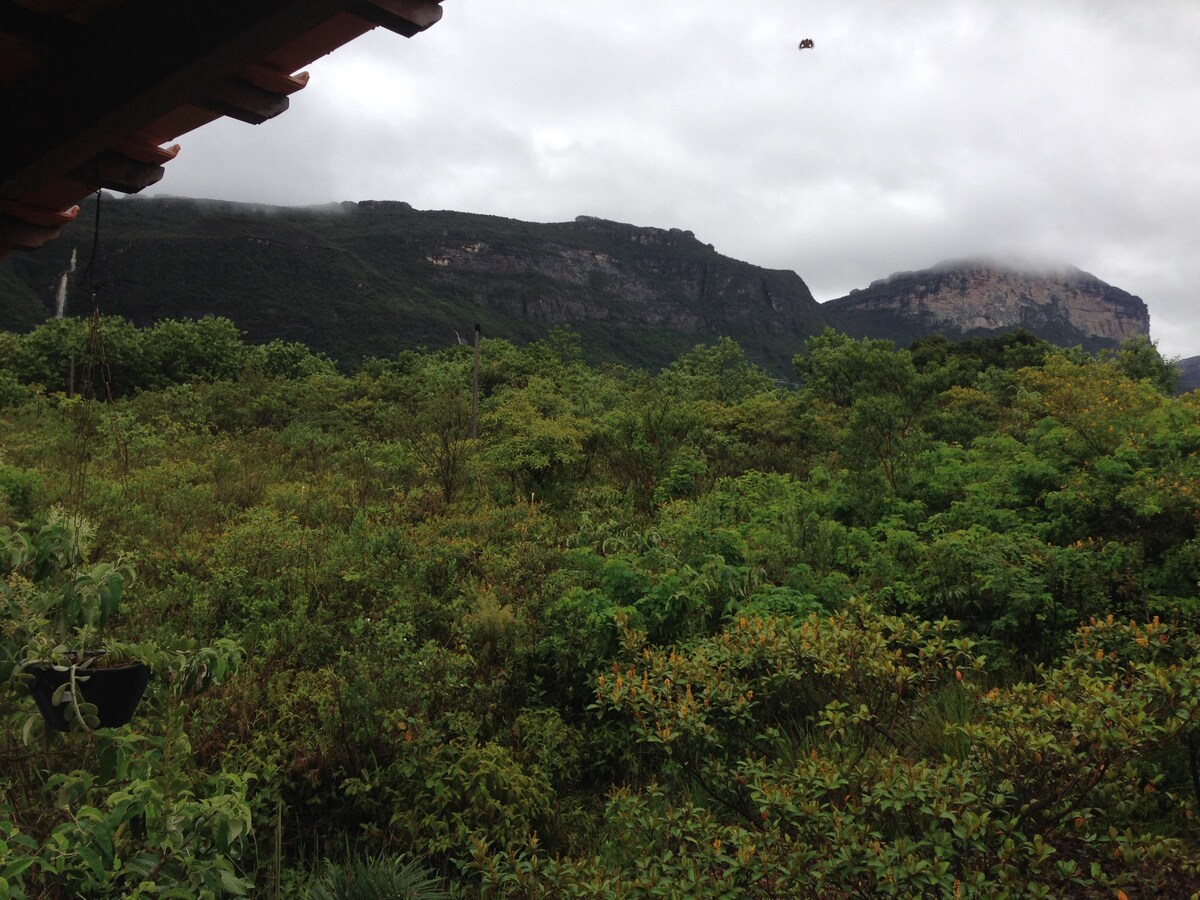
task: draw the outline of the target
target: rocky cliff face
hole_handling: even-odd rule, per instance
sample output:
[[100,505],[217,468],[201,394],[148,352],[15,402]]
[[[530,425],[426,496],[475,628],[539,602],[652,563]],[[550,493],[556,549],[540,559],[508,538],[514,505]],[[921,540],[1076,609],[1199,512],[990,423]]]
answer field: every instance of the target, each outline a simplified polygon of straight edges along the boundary
[[[582,216],[571,222],[543,224],[454,212],[417,210],[402,202],[365,201],[304,210],[168,198],[105,200],[95,278],[103,283],[102,309],[146,325],[162,317],[228,316],[254,340],[297,339],[350,363],[363,355],[389,356],[406,347],[450,345],[479,321],[486,336],[522,341],[540,338],[557,325],[572,326],[589,358],[645,366],[661,366],[697,344],[729,335],[743,345],[749,357],[784,375],[806,337],[826,327],[819,306],[797,273],[765,269],[723,256],[688,231],[634,226]],[[15,258],[13,285],[47,298],[74,245],[90,242],[87,232],[77,232],[32,255]]]
[[[750,359],[787,378],[806,338],[830,325],[851,335],[889,338],[901,347],[932,331],[960,337],[1023,326],[1053,342],[1096,349],[1149,330],[1143,301],[1076,269],[1031,273],[977,260],[899,274],[822,306],[795,272],[762,268],[723,256],[688,231],[630,225],[584,216],[570,222],[544,224],[456,212],[415,210],[407,203],[377,200],[300,209],[170,198],[104,200],[94,277],[102,310],[145,325],[166,317],[226,316],[254,340],[297,340],[351,364],[365,355],[390,356],[405,348],[447,346],[481,323],[484,335],[522,342],[541,338],[559,324],[576,330],[587,358],[656,368],[701,343],[727,336],[741,343]],[[74,251],[90,257],[92,236],[83,228],[33,254],[8,257],[0,275],[0,327],[23,329],[52,313],[54,290]],[[89,310],[77,286],[68,303],[68,315]]]
[[549,324],[576,323],[592,320],[649,326],[702,336],[757,327],[778,335],[805,336],[819,330],[822,323],[819,308],[804,282],[794,272],[763,269],[718,255],[712,246],[699,242],[691,231],[632,226],[581,215],[573,222],[539,226],[539,240],[515,242],[502,236],[490,240],[480,239],[483,229],[466,238],[448,233],[425,243],[424,260],[432,266],[428,279],[452,292],[466,292],[486,306]]
[[921,271],[896,274],[823,305],[822,310],[832,325],[848,332],[876,336],[939,331],[954,336],[985,333],[1023,327],[1057,343],[1080,343],[1090,347],[1116,344],[1133,335],[1149,335],[1149,313],[1143,300],[1073,267],[1029,271],[981,259],[946,263]]

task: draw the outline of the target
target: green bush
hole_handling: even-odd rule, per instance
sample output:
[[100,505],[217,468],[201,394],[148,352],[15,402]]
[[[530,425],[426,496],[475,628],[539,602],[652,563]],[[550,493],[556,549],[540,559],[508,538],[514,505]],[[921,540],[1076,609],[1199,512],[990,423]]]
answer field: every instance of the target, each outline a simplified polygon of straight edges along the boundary
[[392,859],[351,860],[345,863],[326,862],[321,872],[304,891],[305,900],[449,900],[451,895],[442,889],[437,878],[416,862],[397,857]]

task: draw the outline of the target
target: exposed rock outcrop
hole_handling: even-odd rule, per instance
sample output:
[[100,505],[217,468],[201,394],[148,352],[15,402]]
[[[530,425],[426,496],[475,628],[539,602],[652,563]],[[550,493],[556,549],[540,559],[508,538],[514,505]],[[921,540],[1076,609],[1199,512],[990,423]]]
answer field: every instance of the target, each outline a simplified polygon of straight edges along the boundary
[[489,307],[552,325],[593,320],[658,327],[700,336],[741,333],[751,328],[801,338],[818,331],[823,324],[819,308],[802,279],[795,272],[765,269],[722,256],[689,231],[634,226],[580,215],[574,222],[532,226],[539,233],[536,241],[462,239],[437,241],[426,250],[425,259],[441,270],[430,274],[431,280],[455,291],[464,290]]
[[[689,231],[636,226],[583,216],[569,222],[544,224],[456,212],[416,210],[404,202],[363,201],[312,208],[284,208],[172,198],[106,200],[95,277],[104,282],[103,309],[145,325],[164,317],[220,315],[230,318],[254,340],[299,340],[349,363],[365,355],[390,356],[405,348],[453,344],[456,334],[481,322],[485,335],[523,342],[541,337],[558,324],[575,328],[588,357],[654,368],[696,345],[729,336],[741,343],[750,358],[785,376],[791,374],[791,360],[808,336],[825,329],[820,307],[799,275],[790,271],[770,270],[723,256]],[[11,288],[44,297],[73,246],[66,239],[16,263]]]
[[[749,358],[786,378],[806,338],[831,325],[852,335],[888,338],[901,346],[934,331],[956,338],[1023,326],[1056,343],[1097,348],[1149,330],[1144,302],[1077,269],[1029,271],[982,261],[952,263],[887,278],[835,301],[819,305],[796,272],[766,269],[722,255],[689,231],[630,225],[587,216],[563,223],[532,223],[492,216],[415,209],[402,201],[347,202],[311,208],[286,208],[174,198],[106,200],[94,270],[102,310],[146,325],[166,317],[226,316],[254,340],[298,340],[350,364],[366,355],[391,356],[405,348],[446,346],[480,322],[486,335],[522,342],[543,337],[558,324],[573,327],[588,358],[657,368],[700,343],[728,336],[742,344]],[[75,248],[90,255],[90,236],[76,233],[27,256],[11,257],[0,272],[0,310],[8,310],[7,328],[26,328],[52,313],[55,287]]]
[[873,283],[869,287],[823,304],[822,311],[833,326],[854,334],[889,337],[938,331],[954,336],[988,333],[1022,327],[1058,343],[1080,343],[1090,347],[1116,344],[1133,335],[1149,335],[1149,313],[1143,300],[1074,267],[1026,268],[984,260],[967,260],[943,263],[924,271],[899,273]]

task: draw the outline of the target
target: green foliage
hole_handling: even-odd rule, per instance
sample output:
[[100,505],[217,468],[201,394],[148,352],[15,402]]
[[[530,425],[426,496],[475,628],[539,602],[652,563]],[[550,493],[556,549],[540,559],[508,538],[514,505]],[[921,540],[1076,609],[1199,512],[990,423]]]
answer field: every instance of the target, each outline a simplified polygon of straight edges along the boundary
[[242,852],[251,825],[245,799],[246,783],[229,775],[196,786],[180,770],[191,750],[184,738],[135,746],[117,737],[103,740],[98,750],[103,764],[111,765],[116,777],[99,779],[86,772],[74,772],[51,779],[47,787],[74,810],[74,815],[51,830],[38,867],[41,878],[87,894],[112,894],[117,892],[178,897],[245,895],[250,885],[236,874],[230,858]]
[[573,414],[568,399],[559,395],[553,383],[544,378],[535,376],[519,387],[507,386],[489,398],[479,425],[489,437],[480,458],[490,477],[507,480],[520,497],[543,492],[548,484],[561,484],[583,460],[586,426]]
[[5,625],[0,637],[0,681],[6,682],[16,667],[31,654],[41,656],[71,637],[90,632],[104,624],[119,602],[129,570],[120,564],[102,563],[81,571],[78,547],[72,532],[61,523],[28,530],[0,527],[0,572],[4,579],[0,584],[0,602],[3,606]]
[[247,350],[242,341],[240,332],[228,319],[208,317],[198,321],[184,320],[165,320],[144,332],[147,375],[138,382],[154,386],[183,383],[192,380],[208,381],[232,377],[240,371],[246,360]]
[[[14,373],[6,369],[0,369],[0,408],[19,406],[29,398],[29,390],[22,384]],[[0,346],[0,354],[7,352]]]
[[913,461],[928,441],[922,418],[935,393],[936,377],[918,372],[909,351],[894,351],[888,342],[865,339],[857,341],[829,331],[806,342],[806,355],[796,357],[796,368],[812,397],[847,412],[837,415],[842,462],[859,476],[849,480],[849,504],[865,520],[886,516],[896,509],[877,497],[882,493],[901,497],[908,493]]
[[[26,530],[0,529],[4,579],[0,584],[0,604],[6,621],[0,639],[0,713],[11,722],[19,716],[28,662],[46,658],[67,675],[50,702],[66,707],[65,719],[73,732],[86,732],[87,744],[72,733],[65,749],[83,754],[72,766],[16,767],[0,779],[11,804],[0,807],[0,863],[0,883],[8,895],[22,896],[27,882],[48,893],[182,897],[244,895],[250,886],[231,863],[243,850],[251,824],[245,777],[226,773],[202,774],[190,771],[191,745],[182,730],[178,708],[163,712],[162,701],[151,704],[167,717],[167,731],[157,735],[101,729],[96,704],[89,701],[89,684],[102,662],[84,650],[115,614],[133,574],[127,563],[96,563],[84,569],[75,532],[59,523]],[[112,642],[103,660],[140,659],[171,681],[174,696],[222,683],[238,666],[242,653],[231,641],[197,651]],[[33,751],[21,750],[11,737],[0,748],[0,754],[28,761]],[[20,741],[28,746],[39,731],[35,715],[25,719]]]
[[[473,347],[376,359],[349,377],[297,344],[246,347],[228,324],[213,320],[112,335],[128,378],[112,403],[83,404],[33,387],[0,413],[0,646],[4,677],[0,825],[0,874],[10,895],[347,891],[434,877],[462,896],[1111,896],[1118,890],[1184,897],[1200,887],[1194,813],[1199,797],[1200,399],[1168,397],[1145,346],[1103,359],[1054,350],[1025,334],[959,344],[927,339],[905,350],[828,334],[809,342],[801,388],[780,388],[728,341],[691,349],[659,374],[584,365],[569,333],[527,346],[481,341],[477,433],[472,437]],[[102,641],[109,660],[145,659],[156,672],[136,721],[125,729],[45,734],[30,713],[17,662],[52,655],[78,676],[79,724],[88,725],[86,665],[64,654]],[[2,342],[56,359],[76,333],[59,326]]]
[[353,860],[344,864],[327,862],[319,876],[305,891],[305,900],[449,900],[450,895],[441,888],[437,879],[416,862],[397,857],[392,859]]
[[[1167,894],[1185,892],[1199,874],[1180,837],[1152,821],[1165,815],[1181,826],[1192,808],[1163,768],[1161,752],[1195,727],[1200,710],[1194,636],[1173,640],[1166,626],[1102,624],[1080,628],[1075,647],[1059,667],[1003,690],[977,686],[982,664],[967,640],[951,640],[952,625],[891,618],[861,606],[830,619],[740,621],[722,635],[679,651],[640,650],[642,635],[625,635],[631,661],[597,677],[597,707],[625,723],[624,737],[661,757],[670,788],[655,781],[614,790],[608,809],[612,840],[596,857],[553,860],[516,849],[490,854],[478,847],[470,862],[486,896],[671,896],[889,895],[1057,896],[1133,884]],[[959,691],[968,704],[947,718],[946,691]],[[930,716],[943,719],[948,742],[929,729]]]
[[35,496],[41,485],[41,479],[37,472],[23,470],[0,463],[0,521],[7,517],[18,520],[29,519],[33,514]]
[[1113,357],[1121,372],[1128,377],[1137,380],[1147,380],[1167,396],[1175,393],[1179,379],[1179,372],[1173,361],[1163,359],[1153,341],[1141,336],[1133,336],[1124,341],[1118,351],[1102,354]]
[[312,352],[306,345],[296,342],[287,342],[277,339],[255,348],[249,364],[253,369],[268,377],[296,379],[317,375],[332,375],[336,370],[335,363],[322,354]]
[[23,888],[25,881],[24,875],[35,863],[36,842],[28,836],[21,833],[14,822],[0,820],[0,897],[21,900],[27,896]]
[[213,381],[235,377],[247,367],[268,376],[294,378],[333,373],[333,362],[301,345],[276,340],[257,348],[246,345],[240,332],[229,319],[209,316],[198,320],[165,320],[143,331],[124,319],[108,316],[98,318],[94,334],[89,320],[70,318],[49,320],[23,335],[4,335],[7,346],[5,369],[0,369],[0,406],[17,404],[34,384],[48,391],[68,391],[73,376],[76,392],[90,390],[95,397],[121,396],[144,390],[197,381]]
[[726,404],[737,402],[773,389],[772,379],[762,370],[748,361],[741,346],[728,337],[723,337],[713,345],[699,345],[677,359],[663,371],[662,380],[673,391],[692,400],[700,400]]

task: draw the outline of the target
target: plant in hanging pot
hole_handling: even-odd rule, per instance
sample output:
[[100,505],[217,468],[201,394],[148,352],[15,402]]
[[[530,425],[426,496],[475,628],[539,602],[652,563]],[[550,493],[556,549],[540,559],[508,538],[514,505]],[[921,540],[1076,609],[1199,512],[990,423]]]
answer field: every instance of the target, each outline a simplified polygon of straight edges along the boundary
[[116,663],[105,659],[108,650],[74,651],[64,649],[53,661],[25,661],[17,672],[31,677],[28,686],[37,706],[48,726],[59,731],[119,727],[129,723],[141,700],[152,674],[151,666],[139,661]]
[[79,556],[69,532],[60,524],[48,524],[32,534],[0,527],[0,612],[7,613],[8,626],[0,637],[0,680],[27,686],[49,728],[61,731],[117,727],[130,721],[151,676],[151,667],[137,657],[137,645],[111,644],[104,648],[96,647],[98,631],[118,607],[125,586],[132,581],[132,570],[124,563],[99,563],[81,571]]
[[[249,785],[255,775],[196,766],[189,738],[190,696],[220,683],[235,672],[245,656],[234,642],[222,638],[206,648],[167,624],[157,630],[145,621],[116,621],[117,604],[133,573],[126,565],[85,564],[74,537],[55,524],[0,527],[0,721],[9,726],[0,766],[0,896],[219,896],[248,894],[253,883],[237,874],[238,860],[246,853],[252,818]],[[123,728],[107,729],[128,717],[138,701],[130,696],[120,700],[125,712],[109,712],[104,682],[132,664],[143,664],[155,673],[147,689],[145,670],[135,678],[134,694],[146,690],[132,722]],[[43,678],[55,680],[35,709],[30,697]],[[116,642],[113,635],[127,635],[135,629],[139,644]],[[76,734],[60,736],[56,728],[63,728]],[[18,747],[19,718],[25,719]]]

